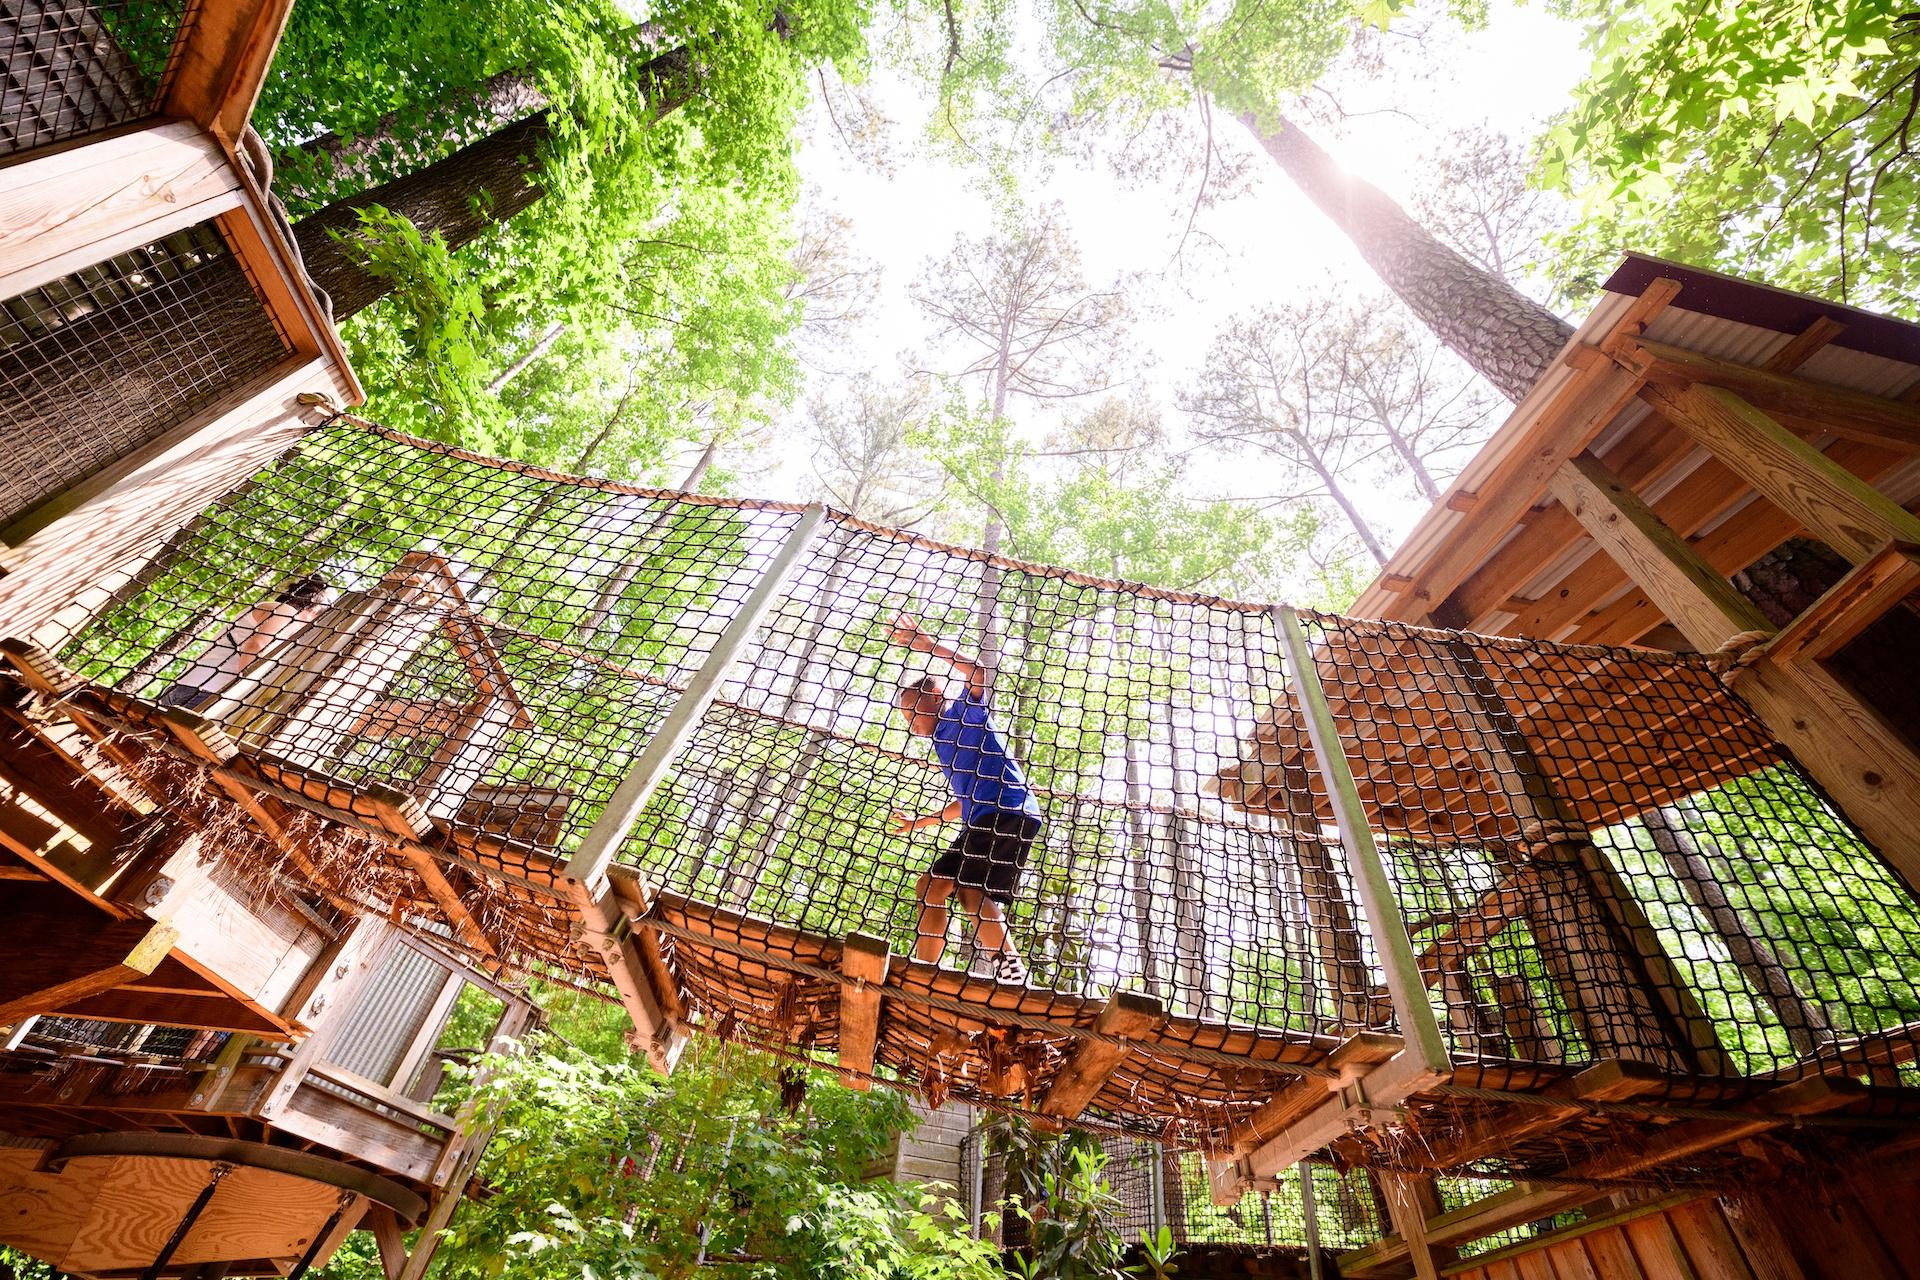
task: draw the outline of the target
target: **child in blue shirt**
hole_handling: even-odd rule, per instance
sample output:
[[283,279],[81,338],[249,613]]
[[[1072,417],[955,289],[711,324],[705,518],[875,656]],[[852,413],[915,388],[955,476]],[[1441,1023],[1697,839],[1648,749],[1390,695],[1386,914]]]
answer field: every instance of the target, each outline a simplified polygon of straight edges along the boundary
[[937,813],[915,816],[896,809],[891,816],[892,830],[902,834],[959,820],[963,826],[950,847],[935,859],[917,883],[920,907],[916,959],[936,964],[944,950],[949,900],[957,891],[964,909],[976,917],[976,944],[993,957],[996,982],[1025,984],[1026,967],[1007,934],[1004,915],[1030,851],[1045,822],[1021,770],[992,721],[987,703],[986,672],[980,663],[940,643],[904,614],[895,621],[889,641],[947,662],[966,683],[961,698],[948,700],[942,682],[930,674],[907,682],[896,693],[896,705],[912,734],[928,738],[955,799]]

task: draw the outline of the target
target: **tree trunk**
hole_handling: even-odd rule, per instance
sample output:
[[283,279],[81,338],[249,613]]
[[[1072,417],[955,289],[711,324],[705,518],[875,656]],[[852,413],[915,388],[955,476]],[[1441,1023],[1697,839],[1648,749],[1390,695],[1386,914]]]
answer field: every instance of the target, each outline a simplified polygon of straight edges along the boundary
[[395,152],[417,144],[423,135],[464,146],[548,105],[526,68],[498,72],[473,90],[460,92],[433,106],[425,119],[402,131],[399,113],[388,113],[363,134],[346,137],[330,133],[308,140],[276,164],[288,170],[282,184],[289,196],[299,200],[315,200],[337,190],[361,190],[374,181],[383,165],[390,166]]
[[[364,309],[391,291],[391,283],[366,271],[336,238],[358,228],[360,211],[376,204],[407,218],[424,235],[439,234],[454,251],[533,205],[545,192],[537,181],[541,151],[552,135],[551,112],[541,111],[510,124],[420,170],[327,206],[295,224],[296,237],[311,279],[331,296],[336,323]],[[657,121],[683,105],[695,89],[697,76],[690,51],[683,46],[659,55],[642,68],[638,87]]]
[[1434,333],[1512,401],[1522,400],[1574,333],[1567,323],[1439,241],[1375,186],[1347,175],[1302,129],[1282,117],[1275,130],[1266,130],[1252,114],[1238,118],[1294,182],[1352,239],[1364,259]]
[[1367,520],[1344,490],[1332,469],[1326,465],[1316,450],[1302,438],[1295,437],[1295,444],[1319,478],[1329,495],[1342,512],[1377,564],[1384,568],[1390,556]]

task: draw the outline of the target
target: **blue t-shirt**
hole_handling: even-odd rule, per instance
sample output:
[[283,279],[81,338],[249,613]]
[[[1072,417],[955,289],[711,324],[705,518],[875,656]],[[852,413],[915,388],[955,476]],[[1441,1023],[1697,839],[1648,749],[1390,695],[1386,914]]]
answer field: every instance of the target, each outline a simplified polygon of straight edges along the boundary
[[1043,817],[1019,766],[990,720],[989,708],[969,690],[944,708],[932,737],[933,750],[953,793],[962,805],[962,820],[971,826],[978,819],[989,819],[997,812],[1021,813],[1040,821]]

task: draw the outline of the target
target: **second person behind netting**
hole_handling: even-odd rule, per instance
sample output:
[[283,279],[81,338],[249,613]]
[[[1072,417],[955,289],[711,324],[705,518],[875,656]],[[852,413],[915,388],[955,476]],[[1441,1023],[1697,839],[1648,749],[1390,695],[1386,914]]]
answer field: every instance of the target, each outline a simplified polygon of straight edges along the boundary
[[177,680],[157,697],[160,705],[198,711],[216,701],[224,690],[236,682],[274,641],[288,635],[317,618],[332,598],[332,589],[324,577],[312,574],[285,583],[273,599],[258,602],[216,637]]
[[944,681],[931,674],[910,680],[896,691],[896,706],[913,735],[928,738],[954,799],[935,814],[913,815],[897,809],[891,815],[892,829],[902,834],[959,821],[961,827],[952,844],[936,858],[916,884],[920,914],[915,959],[937,964],[944,949],[949,916],[947,903],[957,892],[963,908],[974,916],[976,947],[992,957],[996,982],[1025,984],[1026,968],[1007,931],[1005,916],[1031,849],[1044,827],[1044,819],[1021,768],[991,718],[985,667],[937,640],[904,614],[891,626],[889,641],[947,663],[964,684],[961,696],[949,700]]

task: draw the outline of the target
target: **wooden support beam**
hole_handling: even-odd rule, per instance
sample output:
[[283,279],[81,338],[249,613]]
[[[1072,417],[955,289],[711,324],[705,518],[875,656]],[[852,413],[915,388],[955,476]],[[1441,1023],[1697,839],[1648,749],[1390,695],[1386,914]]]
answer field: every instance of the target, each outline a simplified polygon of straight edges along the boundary
[[1676,391],[1660,386],[1647,386],[1642,395],[1697,440],[1755,490],[1852,563],[1859,564],[1871,559],[1887,542],[1920,543],[1920,520],[1734,392],[1716,386],[1692,385]]
[[1545,409],[1530,436],[1530,447],[1515,448],[1500,466],[1475,484],[1481,499],[1414,575],[1412,585],[1397,598],[1405,606],[1396,614],[1406,616],[1415,610],[1424,615],[1445,600],[1475,568],[1497,541],[1537,500],[1565,459],[1586,448],[1600,431],[1632,400],[1642,383],[1638,375],[1605,360],[1577,373]]
[[1552,490],[1560,502],[1587,530],[1597,544],[1629,574],[1698,650],[1713,651],[1738,632],[1774,631],[1766,617],[1722,575],[1710,566],[1631,489],[1590,454],[1581,454],[1562,467],[1553,480]]
[[1645,1144],[1620,1144],[1567,1170],[1563,1177],[1574,1180],[1608,1181],[1632,1177],[1671,1162],[1685,1159],[1790,1122],[1793,1118],[1833,1110],[1853,1104],[1865,1097],[1868,1087],[1846,1076],[1815,1076],[1774,1090],[1743,1109],[1753,1111],[1752,1120],[1695,1120],[1670,1126]]
[[1232,1130],[1229,1137],[1230,1149],[1237,1155],[1251,1152],[1326,1102],[1330,1094],[1364,1076],[1369,1069],[1383,1063],[1402,1051],[1405,1042],[1401,1036],[1385,1032],[1363,1031],[1350,1036],[1333,1050],[1322,1065],[1340,1074],[1335,1079],[1305,1078],[1277,1092]]
[[[1555,503],[1499,548],[1447,601],[1448,622],[1470,629],[1491,610],[1512,611],[1518,616],[1506,631],[1550,637],[1591,609],[1592,603],[1615,593],[1625,577],[1608,556],[1598,554],[1575,566],[1536,601],[1516,604],[1510,601],[1516,590],[1575,547],[1586,531],[1564,508]],[[1696,452],[1692,439],[1657,413],[1649,413],[1603,455],[1604,465],[1630,487],[1639,490],[1660,480]],[[1684,476],[1652,506],[1664,521],[1683,534],[1690,534],[1722,516],[1741,496],[1736,478],[1710,459]],[[1822,317],[1766,360],[1762,369],[1788,374],[1833,338],[1839,327]],[[1899,455],[1844,440],[1832,452],[1860,474],[1890,466]],[[1722,573],[1737,571],[1789,534],[1790,528],[1744,556],[1730,543],[1722,556],[1712,544],[1700,546],[1701,556]],[[1643,629],[1618,640],[1581,636],[1594,642],[1630,643],[1644,633]],[[1631,602],[1619,607],[1625,626],[1635,616]],[[1741,512],[1728,522],[1739,526],[1747,513]]]
[[1920,452],[1920,408],[1903,402],[1790,374],[1744,365],[1660,343],[1642,340],[1623,347],[1619,357],[1661,390],[1673,394],[1693,385],[1721,389],[1785,423],[1804,431],[1823,432],[1901,452]]
[[[1060,1069],[1038,1109],[1044,1114],[1070,1120],[1079,1116],[1130,1052],[1126,1047],[1090,1040],[1082,1041],[1067,1063]],[[1168,1016],[1164,1006],[1155,998],[1130,992],[1116,992],[1096,1016],[1093,1029],[1100,1034],[1125,1039],[1143,1037],[1164,1024]]]
[[167,89],[160,105],[161,114],[195,120],[230,145],[236,145],[258,96],[292,6],[292,0],[200,0],[194,11],[189,37],[183,41],[169,70]]
[[361,1225],[374,1236],[383,1273],[387,1280],[399,1280],[407,1261],[407,1250],[403,1230],[392,1208],[370,1201]]
[[0,969],[0,1023],[11,1023],[25,1017],[59,1011],[149,975],[169,956],[179,933],[172,925],[142,919],[115,920],[59,887],[48,886],[16,889],[7,900],[5,936],[0,948],[7,961]]
[[[1510,1149],[1533,1138],[1550,1133],[1588,1113],[1586,1108],[1578,1105],[1563,1106],[1518,1104],[1493,1109],[1432,1146],[1426,1158],[1435,1170],[1457,1168]],[[1547,1089],[1547,1096],[1582,1103],[1627,1100],[1669,1084],[1673,1078],[1646,1063],[1608,1058]]]
[[176,120],[0,167],[0,298],[10,298],[238,207],[242,199],[241,181],[212,137],[193,124]]
[[1439,1267],[1452,1261],[1452,1251],[1431,1242],[1426,1233],[1426,1221],[1440,1212],[1438,1193],[1430,1177],[1395,1171],[1382,1171],[1376,1176],[1387,1203],[1390,1223],[1403,1241],[1418,1280],[1439,1280]]
[[1768,645],[1767,654],[1774,662],[1824,661],[1838,652],[1901,601],[1920,588],[1920,546],[1891,542],[1852,570],[1796,618],[1792,619]]
[[839,999],[839,1065],[851,1074],[841,1077],[847,1086],[861,1092],[870,1088],[865,1076],[873,1070],[878,1040],[878,1029],[890,956],[887,940],[855,931],[844,939],[840,966],[843,977]]
[[[1717,461],[1708,460],[1654,508],[1673,528],[1696,530],[1689,540],[1703,560],[1724,574],[1736,573],[1802,530],[1794,519],[1765,500],[1736,502],[1746,496],[1745,486]],[[1631,587],[1608,605],[1593,611],[1591,602],[1617,592],[1626,577],[1607,557],[1597,556],[1580,570],[1599,574],[1564,604],[1579,606],[1554,610],[1557,621],[1537,628],[1529,634],[1558,635],[1576,643],[1633,644],[1664,620],[1642,593]],[[1836,439],[1826,452],[1830,459],[1870,484],[1893,472],[1899,457],[1878,448]],[[1721,487],[1720,500],[1689,507],[1675,506],[1685,489],[1698,499],[1704,473],[1712,473]]]
[[581,920],[579,947],[606,969],[633,1024],[632,1041],[662,1073],[670,1073],[688,1039],[673,1012],[677,1006],[670,984],[660,984],[644,953],[634,920],[616,892],[620,879],[603,874],[596,890],[577,880],[569,884]]
[[1779,740],[1789,749],[1910,887],[1920,892],[1920,759],[1902,733],[1865,700],[1816,663],[1777,663],[1764,655],[1738,676],[1737,691]]
[[421,846],[436,835],[433,820],[413,797],[388,786],[375,784],[362,790],[379,824],[398,838],[391,845],[395,853],[415,874],[464,943],[487,956],[498,956],[496,949],[436,861]]

